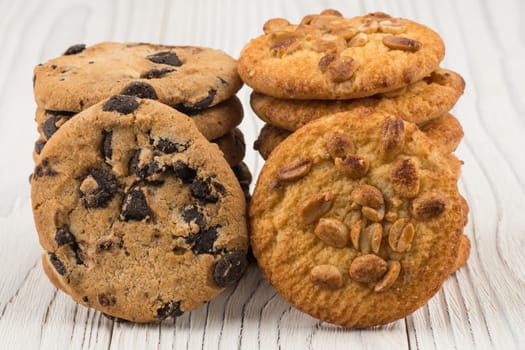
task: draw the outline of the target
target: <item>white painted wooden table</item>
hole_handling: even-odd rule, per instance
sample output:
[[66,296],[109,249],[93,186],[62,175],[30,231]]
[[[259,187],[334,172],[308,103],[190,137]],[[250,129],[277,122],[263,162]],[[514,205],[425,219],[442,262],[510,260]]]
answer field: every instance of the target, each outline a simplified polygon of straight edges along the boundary
[[[0,349],[71,349],[81,348],[144,349],[148,348],[229,349],[361,349],[525,349],[525,87],[525,25],[523,19],[525,4],[524,0],[346,1],[245,1],[241,0],[161,1],[0,0],[0,326]],[[263,280],[257,267],[252,265],[238,285],[227,290],[206,306],[172,321],[156,325],[138,325],[109,321],[99,313],[76,304],[67,296],[53,288],[42,272],[39,247],[30,209],[28,177],[33,167],[31,153],[36,134],[31,78],[33,65],[58,55],[71,44],[104,41],[143,41],[216,47],[237,57],[245,42],[261,33],[264,20],[273,17],[285,17],[297,22],[306,13],[317,13],[326,8],[336,8],[349,16],[380,10],[426,23],[441,34],[448,48],[443,66],[461,72],[467,83],[466,92],[453,111],[465,129],[465,139],[456,153],[465,161],[460,186],[470,205],[471,210],[466,232],[474,244],[468,264],[447,280],[443,288],[428,304],[409,317],[384,327],[359,331],[342,329],[316,320],[296,310],[287,303]],[[250,90],[245,88],[239,93],[247,112],[242,127],[250,146],[262,125],[249,110],[248,97]],[[249,147],[247,162],[256,175],[262,162]]]

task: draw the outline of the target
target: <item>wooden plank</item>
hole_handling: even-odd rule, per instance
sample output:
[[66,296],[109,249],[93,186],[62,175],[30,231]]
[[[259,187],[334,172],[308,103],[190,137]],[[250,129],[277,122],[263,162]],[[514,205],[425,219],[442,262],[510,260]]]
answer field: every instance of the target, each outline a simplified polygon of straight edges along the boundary
[[[525,322],[525,262],[522,252],[525,230],[522,214],[525,208],[525,165],[520,151],[525,148],[524,129],[525,101],[520,94],[525,76],[525,28],[521,20],[525,5],[518,0],[484,1],[444,1],[386,0],[339,2],[335,0],[292,2],[273,0],[262,2],[231,0],[217,2],[202,0],[191,2],[162,0],[148,3],[139,1],[36,1],[1,2],[0,41],[4,54],[0,56],[0,140],[4,164],[20,164],[0,172],[0,254],[4,263],[0,267],[0,348],[147,348],[175,349],[211,348],[230,349],[303,348],[307,349],[355,347],[360,348],[462,349],[501,348],[510,349],[522,347],[525,340],[521,327]],[[420,21],[438,30],[448,47],[444,65],[460,72],[467,80],[467,91],[454,110],[464,127],[466,136],[457,153],[465,162],[460,188],[471,205],[470,221],[465,231],[472,241],[472,254],[468,264],[449,279],[439,293],[425,306],[405,320],[371,330],[347,330],[318,321],[298,311],[285,302],[263,278],[258,268],[252,265],[238,286],[228,289],[204,307],[159,325],[140,325],[110,321],[99,313],[76,304],[66,295],[52,287],[42,272],[39,260],[40,250],[32,222],[26,176],[33,168],[30,157],[35,127],[32,119],[34,105],[27,102],[31,95],[31,70],[36,63],[59,54],[72,43],[117,40],[145,41],[212,46],[237,56],[245,43],[259,34],[266,18],[285,17],[297,22],[304,14],[317,12],[325,8],[338,8],[347,16],[380,10]],[[250,149],[262,124],[249,109],[249,88],[244,87],[239,94],[247,114],[241,126],[246,135],[248,153],[247,162],[256,176],[263,163]]]

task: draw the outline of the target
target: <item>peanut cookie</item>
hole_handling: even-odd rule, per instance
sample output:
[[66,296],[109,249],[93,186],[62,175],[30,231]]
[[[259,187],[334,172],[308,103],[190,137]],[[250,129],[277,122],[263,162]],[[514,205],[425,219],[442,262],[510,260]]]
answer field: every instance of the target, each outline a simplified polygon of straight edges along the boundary
[[208,301],[240,278],[246,264],[247,236],[245,198],[237,180],[216,145],[209,143],[199,132],[190,118],[159,102],[122,95],[116,95],[80,113],[61,127],[50,139],[42,151],[32,177],[32,204],[35,222],[41,244],[45,251],[43,255],[44,268],[51,281],[80,304],[94,308],[115,317],[138,322],[158,321],[175,317]]
[[463,234],[461,237],[457,256],[452,269],[452,273],[454,273],[466,263],[470,254],[471,247],[471,243],[467,236]]
[[230,166],[234,166],[240,163],[243,159],[245,155],[246,148],[243,134],[237,127],[235,129],[218,139],[211,141],[216,144],[223,153],[225,158]]
[[[458,120],[450,114],[446,114],[422,125],[420,129],[438,148],[442,154],[448,154],[452,152],[456,149],[463,137],[463,130]],[[254,143],[254,149],[258,151],[265,160],[269,155],[275,147],[292,133],[269,124],[265,124],[261,130],[257,139]],[[346,116],[342,112],[339,116]]]
[[463,138],[464,134],[462,127],[458,120],[451,114],[446,114],[438,118],[429,121],[419,126],[419,127],[440,149],[443,154],[454,152]]
[[291,135],[279,145],[266,161],[256,184],[250,208],[251,241],[253,252],[267,280],[295,307],[319,319],[345,326],[358,328],[384,324],[404,317],[425,304],[439,289],[451,272],[456,258],[465,219],[464,203],[458,191],[455,177],[446,166],[447,161],[416,125],[395,117],[377,113],[366,117],[346,112],[347,116],[333,115],[309,123]]
[[171,106],[186,114],[191,114],[215,105],[234,95],[243,86],[236,70],[236,61],[224,52],[208,48],[187,46],[171,46],[142,43],[124,43],[104,42],[92,46],[76,45],[67,49],[63,55],[35,67],[34,74],[34,92],[37,105],[45,110],[78,112],[114,94],[134,95],[141,98],[155,99]]
[[238,71],[244,82],[258,92],[279,98],[300,99],[345,99],[365,97],[402,88],[427,76],[437,69],[445,51],[444,45],[439,35],[425,26],[406,19],[394,18],[384,13],[372,13],[365,16],[345,18],[339,13],[332,11],[324,12],[319,15],[308,15],[297,25],[290,24],[286,19],[274,18],[266,22],[263,29],[265,34],[250,41],[241,52],[238,65]]
[[280,99],[254,92],[251,95],[251,107],[261,120],[287,130],[294,131],[309,122],[328,114],[365,108],[373,112],[384,112],[398,116],[404,120],[420,124],[430,121],[450,111],[464,91],[465,83],[462,77],[457,73],[444,69],[437,69],[424,79],[392,92],[380,94],[367,98],[350,100],[300,100]]

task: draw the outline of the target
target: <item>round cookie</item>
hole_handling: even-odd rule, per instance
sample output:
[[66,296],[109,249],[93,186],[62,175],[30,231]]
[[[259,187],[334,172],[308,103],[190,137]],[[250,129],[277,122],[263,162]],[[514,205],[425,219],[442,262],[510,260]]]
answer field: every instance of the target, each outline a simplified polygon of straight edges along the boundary
[[253,110],[259,118],[268,123],[290,131],[294,131],[309,122],[325,115],[365,108],[373,112],[383,112],[395,115],[405,120],[418,124],[427,122],[445,114],[451,110],[464,91],[465,83],[462,77],[457,73],[444,69],[437,69],[424,79],[413,83],[404,88],[392,92],[376,95],[368,98],[349,100],[303,100],[281,99],[276,98],[256,92],[252,92],[250,102]]
[[92,46],[76,45],[67,49],[63,55],[35,67],[34,72],[34,93],[37,105],[47,110],[60,111],[79,112],[92,105],[115,94],[133,95],[143,98],[156,99],[177,109],[188,115],[215,105],[234,95],[243,86],[236,69],[236,61],[224,52],[210,48],[186,46],[172,46],[141,43],[126,43],[104,42]]
[[[213,107],[208,108],[190,116],[195,123],[199,131],[209,140],[213,140],[221,137],[240,124],[243,118],[243,109],[238,97],[234,96],[229,99]],[[46,142],[61,126],[76,114],[71,112],[45,110],[42,108],[37,108],[35,119],[40,137],[35,144],[33,158],[40,153]]]
[[240,278],[246,264],[247,240],[246,207],[243,193],[235,176],[216,145],[209,143],[199,132],[190,118],[159,102],[118,94],[80,113],[60,128],[42,150],[31,181],[32,205],[36,227],[44,253],[44,269],[52,282],[67,293],[77,302],[116,317],[137,322],[159,321],[175,317],[208,301]]
[[235,129],[226,134],[218,139],[211,141],[216,144],[223,153],[226,160],[230,166],[234,166],[240,163],[243,159],[245,155],[246,148],[243,134],[237,127]]
[[427,302],[439,289],[451,272],[457,253],[464,222],[463,202],[458,190],[455,176],[448,170],[447,161],[415,125],[394,117],[376,113],[366,117],[348,113],[344,116],[335,115],[317,120],[298,130],[279,145],[266,161],[256,184],[250,208],[250,239],[253,252],[266,278],[286,300],[302,311],[322,320],[348,327],[362,328],[389,323],[406,316]]
[[250,41],[241,52],[238,64],[238,71],[243,81],[258,92],[274,97],[292,99],[345,99],[367,97],[383,92],[395,90],[422,79],[438,68],[440,62],[443,58],[445,50],[443,42],[439,35],[425,26],[406,19],[394,18],[384,13],[377,12],[364,16],[344,19],[341,14],[331,11],[304,17],[300,24],[294,25],[283,19],[271,19],[264,24],[265,34]]
[[[432,141],[442,154],[448,154],[454,151],[462,140],[464,134],[460,123],[452,114],[446,114],[431,121],[418,128]],[[284,130],[270,124],[265,124],[261,130],[257,139],[254,143],[254,149],[258,151],[265,160],[269,155],[275,147],[293,132]],[[344,114],[339,115],[344,116]]]

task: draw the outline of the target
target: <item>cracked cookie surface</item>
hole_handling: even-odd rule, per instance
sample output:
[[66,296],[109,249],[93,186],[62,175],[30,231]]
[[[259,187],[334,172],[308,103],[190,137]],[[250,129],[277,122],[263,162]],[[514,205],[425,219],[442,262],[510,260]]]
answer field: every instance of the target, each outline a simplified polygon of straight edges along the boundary
[[457,256],[468,208],[457,188],[457,175],[447,166],[448,161],[416,126],[393,116],[378,113],[366,116],[347,112],[345,117],[334,115],[309,123],[291,135],[273,152],[265,163],[256,185],[250,208],[251,243],[254,254],[266,278],[286,300],[302,311],[320,319],[347,327],[361,328],[388,323],[410,314],[429,300],[439,289],[452,270]]
[[190,118],[156,101],[121,95],[117,95],[87,109],[65,124],[50,138],[39,158],[31,181],[34,218],[41,245],[44,249],[43,266],[51,281],[77,302],[116,317],[137,322],[151,322],[175,317],[210,300],[227,286],[236,282],[246,266],[247,236],[245,199],[236,177],[216,145],[209,143],[199,132]]
[[279,98],[300,99],[346,99],[370,96],[383,92],[395,90],[422,79],[436,69],[443,58],[445,50],[443,42],[438,34],[425,26],[406,19],[396,18],[379,12],[360,17],[346,18],[334,11],[325,11],[318,15],[309,15],[304,17],[299,25],[291,24],[286,19],[271,19],[264,24],[264,34],[250,41],[242,50],[239,58],[238,71],[244,82],[258,92]]

